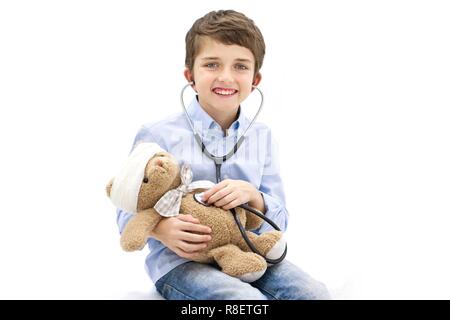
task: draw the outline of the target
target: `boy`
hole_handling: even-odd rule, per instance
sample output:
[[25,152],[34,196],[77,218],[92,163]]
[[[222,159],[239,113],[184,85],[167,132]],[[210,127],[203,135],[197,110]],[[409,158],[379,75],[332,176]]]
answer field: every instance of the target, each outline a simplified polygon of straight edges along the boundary
[[[261,81],[260,69],[264,58],[265,48],[263,37],[256,25],[243,14],[231,10],[210,12],[196,21],[186,36],[186,67],[184,75],[198,94],[187,109],[208,150],[217,155],[226,154],[248,126],[249,121],[240,110],[240,105]],[[263,277],[250,284],[224,274],[213,265],[201,264],[188,260],[194,253],[206,247],[211,230],[188,214],[163,219],[157,226],[148,242],[151,251],[146,260],[147,270],[159,293],[166,299],[248,299],[252,300],[273,299],[328,299],[329,295],[324,285],[314,280],[287,260],[268,268]],[[247,133],[244,142],[235,155],[223,163],[221,170],[223,181],[204,193],[204,201],[227,210],[246,203],[264,213],[285,231],[287,224],[288,213],[284,205],[284,192],[277,165],[277,153],[272,153],[273,147],[269,127],[256,122]],[[186,162],[191,166],[195,180],[205,180],[216,181],[214,162],[203,155],[194,140],[184,114],[180,114],[144,127],[138,132],[134,144],[144,141],[157,143],[176,157],[181,162]],[[131,215],[118,209],[118,228],[123,229]],[[270,226],[265,222],[256,233],[270,230]]]

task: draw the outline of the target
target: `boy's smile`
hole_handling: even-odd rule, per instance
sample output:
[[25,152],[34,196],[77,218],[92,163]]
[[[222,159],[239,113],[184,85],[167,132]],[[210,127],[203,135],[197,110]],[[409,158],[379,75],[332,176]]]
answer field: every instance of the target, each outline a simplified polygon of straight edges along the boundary
[[194,88],[197,92],[200,105],[223,129],[227,129],[235,119],[240,103],[248,97],[252,90],[252,84],[256,85],[260,82],[261,76],[258,72],[254,77],[255,59],[251,51],[244,47],[237,45],[225,45],[209,37],[203,36],[200,41],[199,51],[195,59],[193,70],[186,69],[184,74],[188,81],[195,81]]
[[230,97],[234,95],[239,91],[235,89],[226,88],[218,87],[217,88],[213,88],[213,90],[212,91],[218,95],[224,97]]

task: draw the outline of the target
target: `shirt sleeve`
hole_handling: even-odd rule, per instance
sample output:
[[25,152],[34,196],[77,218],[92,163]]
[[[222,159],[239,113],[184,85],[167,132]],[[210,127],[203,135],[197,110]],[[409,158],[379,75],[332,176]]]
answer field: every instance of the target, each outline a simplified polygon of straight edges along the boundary
[[[283,183],[280,174],[279,158],[278,149],[278,145],[269,130],[267,150],[263,173],[259,190],[263,197],[265,205],[265,215],[279,226],[282,231],[286,231],[287,227],[289,214],[285,205],[285,197]],[[255,231],[259,234],[268,231],[273,230],[272,226],[265,221],[260,228]]]
[[[143,125],[139,130],[135,137],[130,153],[138,143],[143,142],[154,142],[159,144],[160,145],[159,141],[153,136],[150,130],[150,125]],[[123,230],[130,219],[133,215],[133,214],[122,210],[118,207],[116,210],[117,219],[117,223],[119,230],[121,234]]]
[[133,214],[126,212],[120,209],[118,209],[116,210],[117,218],[117,223],[119,230],[120,235],[123,231],[126,225],[133,215]]

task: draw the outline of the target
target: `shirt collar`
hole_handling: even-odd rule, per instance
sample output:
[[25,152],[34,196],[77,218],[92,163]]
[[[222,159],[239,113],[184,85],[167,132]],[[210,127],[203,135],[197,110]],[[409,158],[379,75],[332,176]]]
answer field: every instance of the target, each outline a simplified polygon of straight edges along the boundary
[[[216,129],[222,132],[220,126],[201,106],[198,101],[198,96],[196,96],[191,102],[188,107],[187,111],[192,120],[194,127],[197,131],[202,132],[201,130]],[[228,135],[237,131],[241,127],[245,126],[248,121],[242,111],[240,106],[239,106],[237,119],[231,124],[228,130]]]

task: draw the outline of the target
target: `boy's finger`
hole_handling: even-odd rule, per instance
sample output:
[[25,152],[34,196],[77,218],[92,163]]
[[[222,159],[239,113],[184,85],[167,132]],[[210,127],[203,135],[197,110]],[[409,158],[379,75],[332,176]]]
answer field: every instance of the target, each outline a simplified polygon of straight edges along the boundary
[[201,250],[205,249],[208,246],[205,244],[193,245],[183,242],[177,247],[177,249],[176,253],[180,256],[187,259],[193,259],[197,257],[196,253]]
[[178,214],[178,219],[185,222],[198,223],[199,223],[199,221],[198,219],[193,217],[192,215],[184,214],[180,214],[179,216]]
[[185,241],[192,243],[196,243],[197,244],[202,243],[206,244],[207,242],[211,241],[212,238],[211,235],[207,234],[198,234],[190,232],[183,232],[183,236],[182,240]]
[[217,184],[213,187],[203,193],[202,201],[207,201],[211,195],[215,194],[216,192],[220,190],[227,185],[225,181],[221,181],[221,182]]
[[193,232],[201,234],[208,234],[212,232],[211,228],[205,225],[197,224],[187,224],[183,226],[183,230],[186,231]]
[[228,196],[232,193],[232,189],[226,187],[218,191],[210,197],[207,201],[210,204],[214,203],[214,204],[221,199]]

